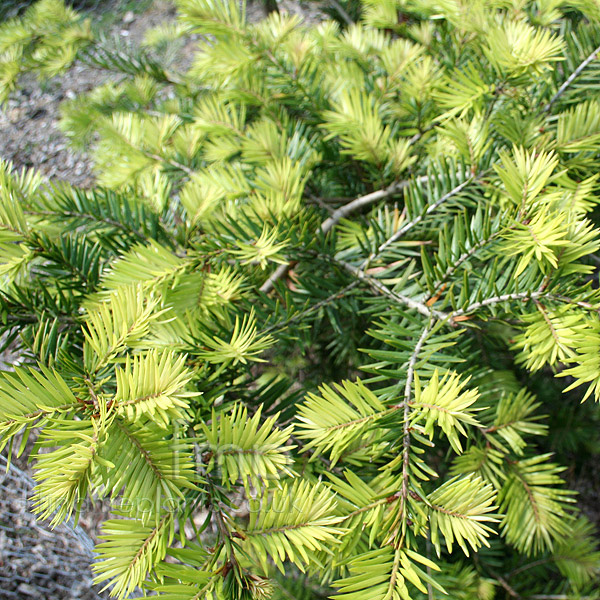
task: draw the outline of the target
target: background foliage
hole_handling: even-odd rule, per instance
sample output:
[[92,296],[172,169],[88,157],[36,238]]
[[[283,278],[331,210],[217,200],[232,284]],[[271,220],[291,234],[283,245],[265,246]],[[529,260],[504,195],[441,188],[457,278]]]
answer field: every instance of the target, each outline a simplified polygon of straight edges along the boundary
[[[64,105],[61,127],[76,145],[92,149],[99,185],[89,191],[51,182],[3,163],[0,170],[0,304],[5,345],[18,340],[27,363],[0,377],[1,445],[24,444],[32,428],[43,428],[34,450],[37,513],[55,524],[77,512],[88,495],[112,499],[115,518],[105,522],[94,570],[119,599],[141,586],[168,600],[211,598],[300,598],[385,599],[598,598],[599,559],[592,525],[578,512],[575,495],[564,486],[561,462],[598,448],[596,400],[600,397],[600,326],[596,271],[600,101],[597,96],[600,4],[592,0],[494,1],[371,0],[338,6],[335,19],[307,28],[297,18],[274,12],[259,24],[247,24],[243,7],[229,0],[178,0],[179,22],[149,31],[142,49],[126,47],[95,32],[90,22],[56,0],[44,0],[0,27],[0,87],[5,100],[26,71],[50,77],[79,60],[122,76]],[[200,33],[197,53],[186,72],[162,58],[165,50],[190,33]]]

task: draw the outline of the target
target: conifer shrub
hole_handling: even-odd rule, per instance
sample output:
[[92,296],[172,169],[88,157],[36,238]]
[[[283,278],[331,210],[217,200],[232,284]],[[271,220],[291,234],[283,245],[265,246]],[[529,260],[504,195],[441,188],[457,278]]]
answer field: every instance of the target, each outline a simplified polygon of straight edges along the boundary
[[[177,0],[178,20],[150,31],[139,49],[118,45],[57,0],[44,0],[0,27],[0,82],[4,101],[26,71],[50,78],[78,61],[117,73],[113,80],[63,105],[61,128],[76,146],[93,152],[98,185],[83,190],[0,164],[0,326],[5,345],[17,344],[24,364],[0,376],[0,443],[22,452],[31,431],[41,431],[33,450],[36,513],[55,524],[79,513],[87,498],[111,500],[114,516],[103,525],[94,572],[119,600],[140,587],[164,600],[326,598],[357,600],[599,598],[600,559],[591,523],[578,511],[577,496],[565,486],[561,458],[594,444],[600,386],[600,295],[597,290],[600,115],[600,5],[595,0],[365,0],[354,7],[357,23],[327,21],[311,27],[282,12],[251,25],[236,0]],[[191,33],[200,34],[192,64],[184,71],[168,60],[179,41]]]

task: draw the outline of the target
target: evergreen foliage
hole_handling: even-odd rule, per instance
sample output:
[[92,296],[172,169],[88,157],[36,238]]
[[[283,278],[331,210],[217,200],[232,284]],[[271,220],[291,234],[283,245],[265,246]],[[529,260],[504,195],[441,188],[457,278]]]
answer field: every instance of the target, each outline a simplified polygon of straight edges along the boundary
[[[275,12],[259,24],[249,24],[237,0],[177,0],[179,22],[150,31],[141,50],[108,40],[60,0],[44,0],[0,27],[0,89],[5,100],[25,71],[49,77],[79,60],[122,76],[64,104],[61,129],[95,156],[98,187],[82,191],[0,163],[0,328],[6,346],[18,339],[25,363],[0,377],[0,442],[22,452],[34,427],[42,432],[34,448],[36,513],[57,523],[79,512],[86,497],[112,499],[114,517],[105,523],[93,570],[119,600],[140,586],[163,600],[325,598],[383,600],[529,598],[600,598],[600,561],[593,530],[564,483],[560,458],[593,441],[600,390],[600,295],[597,289],[600,126],[600,4],[595,0],[368,0],[340,3],[336,20],[306,27],[297,17]],[[197,52],[185,73],[161,58],[163,49],[189,33],[200,33]],[[560,434],[557,424],[566,416],[579,426]]]

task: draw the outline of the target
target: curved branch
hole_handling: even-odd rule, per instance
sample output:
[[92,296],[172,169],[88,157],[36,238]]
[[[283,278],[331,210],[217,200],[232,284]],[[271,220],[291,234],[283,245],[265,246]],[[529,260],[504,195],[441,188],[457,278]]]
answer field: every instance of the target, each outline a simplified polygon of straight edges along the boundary
[[429,214],[434,211],[442,204],[452,197],[457,194],[469,184],[474,181],[474,177],[470,177],[444,195],[435,202],[429,206],[425,212],[417,216],[397,230],[393,235],[380,245],[376,253],[372,254],[365,262],[369,262],[381,254],[386,248],[399,239],[406,233],[425,218]]
[[[340,220],[344,218],[363,207],[395,194],[405,189],[413,182],[424,183],[429,182],[429,176],[424,175],[412,180],[407,180],[395,183],[385,188],[370,193],[360,197],[339,208],[319,226],[318,232],[325,234],[337,226]],[[396,241],[447,200],[457,194],[469,184],[474,181],[476,177],[472,176],[448,192],[427,208],[425,212],[417,216],[399,229],[370,256],[364,261],[363,267],[369,263],[391,244]],[[273,289],[275,282],[285,276],[292,265],[292,261],[279,266],[263,284],[260,288],[261,292],[268,293]]]
[[525,292],[519,293],[505,294],[489,298],[472,304],[463,309],[459,309],[447,315],[451,320],[477,310],[484,307],[507,301],[516,300],[536,300],[545,295],[543,292]]
[[364,271],[348,263],[339,260],[334,262],[341,266],[359,280],[365,282],[373,289],[395,301],[397,303],[415,310],[421,314],[428,317],[434,317],[440,320],[445,320],[451,315],[431,308],[425,304],[416,300],[393,291],[376,279],[365,274]]
[[573,72],[560,87],[548,103],[544,106],[543,111],[548,112],[551,110],[552,106],[571,84],[591,62],[595,60],[600,52],[600,45],[573,71]]
[[[327,233],[337,226],[340,220],[363,207],[395,194],[408,187],[411,181],[407,180],[401,182],[397,182],[385,188],[370,193],[360,197],[337,209],[322,223],[317,231],[323,234]],[[293,260],[287,263],[281,264],[261,286],[260,291],[264,293],[268,293],[273,289],[276,282],[287,274],[288,270],[293,266]],[[428,177],[424,176],[417,179],[417,181],[426,181]]]
[[[341,219],[363,207],[395,194],[405,189],[411,183],[408,179],[401,182],[397,182],[383,189],[378,190],[360,197],[339,208],[327,219],[320,226],[319,231],[324,234],[328,232],[336,226]],[[424,176],[416,180],[421,182],[426,181],[428,177]]]

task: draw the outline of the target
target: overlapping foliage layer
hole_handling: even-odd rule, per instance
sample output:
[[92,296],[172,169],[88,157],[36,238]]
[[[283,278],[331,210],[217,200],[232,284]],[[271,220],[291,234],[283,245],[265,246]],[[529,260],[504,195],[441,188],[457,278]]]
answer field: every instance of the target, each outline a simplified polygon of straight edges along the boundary
[[[122,76],[64,105],[61,127],[76,145],[92,149],[99,186],[86,191],[0,166],[0,303],[6,344],[18,339],[25,363],[0,378],[0,428],[2,444],[24,443],[32,427],[43,431],[34,450],[37,512],[56,523],[77,512],[88,496],[112,498],[115,518],[105,523],[94,570],[120,599],[141,585],[164,600],[335,597],[341,600],[544,598],[598,597],[599,556],[589,522],[577,512],[576,497],[565,486],[552,447],[561,415],[589,417],[600,394],[600,296],[596,290],[598,174],[600,143],[600,4],[594,0],[367,0],[338,14],[361,14],[358,23],[329,21],[307,28],[296,17],[275,13],[259,24],[247,24],[243,7],[233,0],[178,0],[179,21],[148,32],[143,49],[127,48],[94,32],[93,25],[55,0],[43,0],[21,17],[0,26],[0,88],[5,99],[25,71],[50,77],[79,60]],[[189,33],[201,34],[191,68],[182,73],[165,57]],[[549,400],[548,385],[573,390],[558,402]]]

